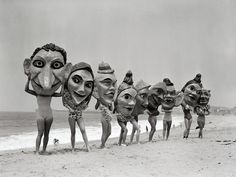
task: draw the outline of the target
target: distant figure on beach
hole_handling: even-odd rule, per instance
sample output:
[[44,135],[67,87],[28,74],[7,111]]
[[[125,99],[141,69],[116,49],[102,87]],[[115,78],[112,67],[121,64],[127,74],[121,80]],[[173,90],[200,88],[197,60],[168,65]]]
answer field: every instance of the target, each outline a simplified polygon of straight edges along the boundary
[[[148,103],[148,93],[150,85],[145,82],[142,80],[139,80],[135,86],[135,88],[137,91],[138,92],[135,98],[136,99],[136,103],[134,109],[132,113],[132,116],[134,116],[134,119],[137,123],[138,125],[138,117],[139,115],[145,113],[143,112],[147,109]],[[137,129],[137,126],[134,126],[137,124],[133,125],[132,132],[130,138],[130,144],[132,144],[134,135],[135,135],[135,132],[137,132],[136,135],[136,143],[139,143],[140,129]]]
[[101,115],[102,130],[101,143],[100,148],[104,148],[106,142],[111,134],[111,128],[112,112],[111,114],[112,109],[112,105],[114,101],[115,94],[117,86],[116,85],[117,80],[115,75],[114,73],[114,69],[112,69],[108,63],[103,62],[99,64],[97,74],[96,72],[95,81],[95,87],[93,95],[96,98],[97,102],[95,106],[95,109],[100,109],[101,111],[102,117]]
[[[52,110],[50,105],[52,97],[60,97],[62,93],[55,93],[63,83],[65,79],[65,76],[68,71],[68,67],[71,64],[66,64],[67,56],[66,51],[60,47],[54,44],[50,43],[38,48],[36,48],[31,57],[24,60],[24,73],[28,76],[28,80],[25,87],[25,91],[30,94],[36,96],[38,105],[38,109],[36,114],[38,133],[36,140],[36,154],[39,154],[40,145],[42,136],[44,135],[43,142],[43,153],[45,152],[48,143],[49,133],[53,119]],[[30,81],[33,89],[32,91],[29,87]]]
[[184,98],[182,103],[182,107],[184,114],[185,129],[183,137],[187,139],[189,135],[192,122],[192,116],[190,111],[193,111],[195,106],[197,105],[197,102],[200,96],[201,91],[202,87],[201,78],[201,74],[197,74],[195,78],[192,80],[188,81],[182,89],[182,91],[184,94]]
[[203,138],[203,134],[202,132],[205,125],[205,116],[209,115],[210,113],[210,106],[208,104],[211,96],[210,91],[211,90],[202,89],[199,99],[198,104],[195,108],[194,111],[198,116],[197,121],[198,127],[197,125],[196,129],[200,128],[198,138]]
[[178,106],[182,103],[183,97],[183,93],[181,92],[176,92],[174,85],[170,80],[169,78],[166,78],[162,80],[166,85],[166,92],[164,95],[164,97],[162,103],[162,111],[164,112],[163,123],[163,141],[164,139],[168,140],[172,123],[172,111],[174,107]]
[[157,117],[159,114],[159,113],[158,109],[161,104],[163,100],[163,97],[166,92],[166,86],[164,82],[160,82],[150,87],[148,97],[148,101],[147,112],[149,116],[148,119],[149,124],[150,122],[151,129],[149,135],[149,142],[151,142],[153,138],[154,134],[156,130]]
[[86,132],[84,121],[82,115],[82,111],[86,109],[91,99],[92,94],[94,89],[94,77],[92,69],[90,65],[86,63],[82,62],[78,63],[73,66],[72,67],[69,75],[68,78],[63,86],[62,101],[64,106],[69,109],[69,115],[68,119],[70,127],[71,133],[71,140],[72,152],[74,152],[76,127],[75,124],[77,123],[80,129],[86,148],[87,151],[90,151],[90,149]]
[[[127,122],[131,122],[131,123],[137,131],[139,128],[138,124],[134,118],[135,117],[131,115],[133,111],[134,107],[136,103],[136,99],[135,98],[137,94],[137,92],[133,86],[132,73],[131,71],[128,71],[123,81],[120,85],[118,89],[118,91],[116,99],[114,103],[115,108],[114,111],[115,112],[117,113],[117,119],[118,123],[121,128],[120,136],[119,139],[118,144],[126,146],[126,139],[128,131],[127,127]],[[138,141],[139,138],[140,137],[136,137]]]

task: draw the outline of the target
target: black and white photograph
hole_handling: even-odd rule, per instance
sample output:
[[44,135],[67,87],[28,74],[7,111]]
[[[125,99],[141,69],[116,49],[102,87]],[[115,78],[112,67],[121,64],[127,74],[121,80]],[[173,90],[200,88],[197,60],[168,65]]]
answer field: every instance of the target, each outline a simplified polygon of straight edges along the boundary
[[0,165],[0,177],[95,177],[184,177],[236,177],[236,18],[236,1],[229,0],[88,0],[0,0]]

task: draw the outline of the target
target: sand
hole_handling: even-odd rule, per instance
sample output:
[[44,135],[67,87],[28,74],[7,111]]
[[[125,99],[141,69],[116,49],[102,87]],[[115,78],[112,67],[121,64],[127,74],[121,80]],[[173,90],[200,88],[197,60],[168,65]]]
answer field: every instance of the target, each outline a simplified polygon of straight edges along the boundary
[[11,177],[15,176],[20,177],[34,176],[51,177],[65,177],[69,176],[92,177],[96,176],[101,177],[117,177],[121,176],[132,177],[147,177],[151,176],[156,177],[184,177],[211,177],[236,176],[236,116],[210,116],[206,121],[205,129],[203,133],[203,139],[197,138],[199,130],[195,130],[196,124],[196,119],[193,123],[190,136],[187,140],[182,138],[184,126],[177,127],[171,129],[170,139],[166,141],[161,140],[161,130],[154,135],[154,142],[147,142],[148,134],[144,133],[141,138],[141,143],[130,145],[126,147],[116,145],[117,138],[108,140],[108,148],[104,149],[98,149],[99,141],[90,142],[92,152],[85,152],[83,149],[83,144],[76,144],[77,149],[75,153],[71,153],[70,145],[61,145],[48,147],[48,155],[35,155],[32,149],[25,149],[21,150],[0,152],[0,177]]

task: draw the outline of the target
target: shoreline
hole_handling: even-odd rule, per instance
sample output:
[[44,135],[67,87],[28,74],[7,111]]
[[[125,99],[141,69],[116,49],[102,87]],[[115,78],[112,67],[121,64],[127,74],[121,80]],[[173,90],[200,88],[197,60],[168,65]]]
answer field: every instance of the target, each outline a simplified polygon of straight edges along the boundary
[[[213,116],[210,118],[206,118],[206,124],[203,133],[203,139],[197,138],[199,131],[195,129],[196,125],[196,119],[193,120],[190,135],[188,139],[183,139],[184,126],[179,126],[171,129],[170,136],[168,141],[162,140],[162,131],[157,131],[154,136],[154,142],[148,142],[148,133],[143,133],[140,138],[140,144],[133,144],[125,147],[116,145],[118,138],[114,138],[108,139],[107,148],[103,149],[99,149],[100,141],[90,141],[91,152],[85,152],[83,149],[83,143],[75,143],[76,151],[72,154],[70,144],[65,144],[58,146],[48,146],[48,155],[37,155],[33,154],[34,148],[28,149],[23,149],[23,151],[5,151],[5,153],[0,153],[1,158],[0,173],[5,177],[15,176],[19,177],[32,176],[48,176],[52,177],[65,176],[96,176],[108,176],[115,177],[122,176],[133,177],[134,175],[138,177],[144,176],[159,177],[173,176],[182,177],[184,175],[189,177],[193,176],[200,177],[200,176],[209,177],[235,176],[236,172],[235,166],[236,158],[236,115],[230,116]],[[128,136],[127,142],[130,140]]]

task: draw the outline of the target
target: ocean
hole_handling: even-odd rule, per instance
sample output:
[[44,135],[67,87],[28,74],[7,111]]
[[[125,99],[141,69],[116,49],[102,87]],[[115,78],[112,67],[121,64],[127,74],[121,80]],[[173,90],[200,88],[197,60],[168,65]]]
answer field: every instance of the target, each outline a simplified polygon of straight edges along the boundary
[[[12,150],[26,148],[30,148],[35,147],[35,140],[37,135],[37,131],[36,120],[35,112],[0,112],[0,151],[7,150]],[[58,139],[60,144],[70,143],[70,132],[68,120],[68,111],[53,111],[53,123],[50,132],[48,145],[52,145],[54,138]],[[101,115],[100,112],[94,111],[88,111],[83,113],[86,129],[89,141],[96,140],[100,140],[102,131],[100,120]],[[147,119],[149,115],[139,115],[139,124],[141,129],[141,133],[146,132],[146,125],[150,132],[150,125]],[[112,133],[110,138],[118,137],[120,132],[120,127],[117,122],[115,116],[112,122]],[[183,115],[179,114],[173,114],[172,122],[172,126],[178,126],[183,120]],[[76,126],[76,142],[82,142],[83,140],[78,126]],[[158,130],[162,129],[162,120],[163,116],[161,113],[158,117],[156,128]],[[129,122],[127,126],[128,130],[128,134],[129,136],[132,130],[132,126]]]

